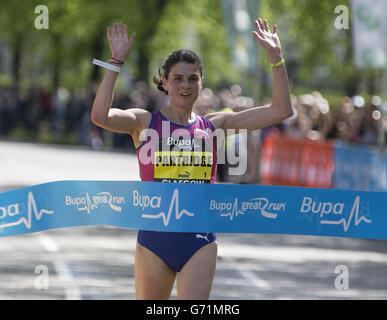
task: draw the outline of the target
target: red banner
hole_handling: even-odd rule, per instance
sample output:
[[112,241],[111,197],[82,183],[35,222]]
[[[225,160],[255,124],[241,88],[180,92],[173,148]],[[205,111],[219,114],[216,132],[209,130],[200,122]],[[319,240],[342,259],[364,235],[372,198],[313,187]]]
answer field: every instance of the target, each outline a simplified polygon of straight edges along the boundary
[[278,136],[270,136],[265,139],[261,157],[260,173],[263,184],[272,185],[299,186],[310,187],[329,188],[333,188],[334,161],[333,150],[334,145],[333,141],[315,141]]

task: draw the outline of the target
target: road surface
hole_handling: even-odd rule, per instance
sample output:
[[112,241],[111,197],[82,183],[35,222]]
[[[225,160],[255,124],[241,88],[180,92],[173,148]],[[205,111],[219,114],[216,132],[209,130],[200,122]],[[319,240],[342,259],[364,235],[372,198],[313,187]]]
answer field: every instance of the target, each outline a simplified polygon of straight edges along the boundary
[[[219,257],[211,295],[211,299],[252,299],[256,300],[277,299],[387,299],[387,246],[385,241],[373,240],[284,235],[232,234],[218,234]],[[19,236],[0,238],[0,299],[135,299],[134,280],[134,255],[137,231],[110,227],[76,227],[65,229],[60,229]],[[96,151],[84,148],[43,145],[0,141],[0,192],[51,181],[70,180],[139,180],[137,159],[133,153],[106,151]],[[171,299],[176,299],[176,288],[174,288]]]

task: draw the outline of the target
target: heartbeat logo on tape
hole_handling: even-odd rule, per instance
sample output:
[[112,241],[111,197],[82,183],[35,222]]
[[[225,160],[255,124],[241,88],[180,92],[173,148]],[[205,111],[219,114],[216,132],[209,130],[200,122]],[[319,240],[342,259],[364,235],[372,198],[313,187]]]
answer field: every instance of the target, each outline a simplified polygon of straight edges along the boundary
[[[28,192],[28,206],[27,217],[20,217],[17,221],[5,223],[2,222],[0,225],[0,232],[3,232],[4,228],[14,227],[19,225],[24,224],[27,229],[31,229],[32,223],[32,215],[33,213],[37,221],[41,219],[44,214],[53,214],[54,212],[53,210],[49,210],[45,209],[38,210],[34,196],[32,192]],[[7,217],[12,217],[20,215],[20,203],[16,203],[6,206],[8,207],[0,207],[0,219],[3,219]]]
[[338,225],[342,224],[343,226],[344,231],[347,232],[351,224],[354,214],[355,216],[354,225],[357,226],[363,221],[366,223],[370,223],[373,221],[363,216],[359,216],[359,208],[360,198],[358,195],[355,200],[349,217],[347,221],[345,218],[336,221],[330,220],[321,220],[320,224],[325,224]]
[[[177,221],[184,215],[191,216],[191,218],[195,214],[184,209],[179,210],[179,190],[175,189],[172,196],[169,206],[167,214],[163,211],[157,214],[142,214],[142,217],[148,219],[157,219],[162,218],[164,226],[168,226],[172,213],[174,207],[175,209],[175,217]],[[153,208],[160,208],[162,197],[155,197],[149,198],[149,196],[141,196],[137,190],[133,190],[133,205],[135,206],[140,205],[143,209],[149,206]]]
[[[320,201],[313,201],[311,197],[304,197],[301,206],[300,213],[305,214],[311,214],[320,217],[320,224],[333,225],[338,225],[343,224],[343,232],[348,232],[354,217],[354,226],[357,227],[361,222],[370,223],[373,221],[365,216],[360,216],[360,196],[357,195],[352,206],[350,202],[346,203],[342,202]],[[351,208],[350,213],[346,216],[345,212],[347,208]],[[367,207],[363,208],[365,212],[369,213],[368,203]],[[335,218],[340,217],[341,219],[335,221]],[[327,218],[334,218],[332,220]]]

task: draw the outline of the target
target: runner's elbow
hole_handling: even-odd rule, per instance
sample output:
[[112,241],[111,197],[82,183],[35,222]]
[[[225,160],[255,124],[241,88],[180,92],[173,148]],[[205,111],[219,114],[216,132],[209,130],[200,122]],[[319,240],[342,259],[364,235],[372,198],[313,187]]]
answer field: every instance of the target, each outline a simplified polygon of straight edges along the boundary
[[102,127],[105,121],[105,119],[99,115],[95,113],[92,112],[91,115],[91,120],[93,124],[99,127]]
[[286,107],[286,111],[282,112],[280,115],[280,121],[283,121],[293,116],[294,114],[293,108],[290,105],[287,109]]
[[291,107],[290,107],[286,115],[285,119],[287,119],[293,116],[294,114],[293,108]]

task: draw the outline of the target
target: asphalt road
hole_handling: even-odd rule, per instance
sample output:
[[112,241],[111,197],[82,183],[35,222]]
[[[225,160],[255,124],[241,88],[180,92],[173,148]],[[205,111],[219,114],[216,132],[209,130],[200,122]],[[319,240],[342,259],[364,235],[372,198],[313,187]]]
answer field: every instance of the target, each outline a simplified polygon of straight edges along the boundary
[[[375,240],[279,235],[233,234],[218,234],[219,256],[212,292],[211,299],[356,299],[387,299],[387,246],[385,241]],[[48,231],[26,235],[0,238],[0,299],[134,299],[134,254],[137,231],[110,227],[76,227]],[[62,180],[139,180],[137,160],[134,154],[64,147],[0,141],[0,192],[46,182]],[[171,299],[176,299],[176,292],[174,288]]]

